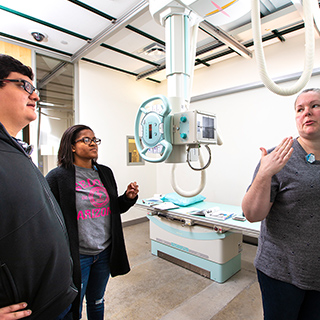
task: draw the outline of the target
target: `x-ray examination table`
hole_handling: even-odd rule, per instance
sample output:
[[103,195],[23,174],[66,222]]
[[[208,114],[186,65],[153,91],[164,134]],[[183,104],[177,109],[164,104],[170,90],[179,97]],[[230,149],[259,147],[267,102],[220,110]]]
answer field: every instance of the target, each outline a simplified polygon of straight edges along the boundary
[[139,199],[135,206],[148,211],[147,216],[150,222],[151,253],[165,259],[220,283],[225,281],[241,269],[242,234],[252,237],[258,237],[260,230],[260,223],[251,223],[247,221],[238,221],[231,218],[224,220],[220,220],[188,213],[188,208],[195,208],[201,210],[218,207],[220,210],[242,216],[241,207],[203,201],[187,207],[180,207],[175,209],[165,210],[156,209],[151,205]]

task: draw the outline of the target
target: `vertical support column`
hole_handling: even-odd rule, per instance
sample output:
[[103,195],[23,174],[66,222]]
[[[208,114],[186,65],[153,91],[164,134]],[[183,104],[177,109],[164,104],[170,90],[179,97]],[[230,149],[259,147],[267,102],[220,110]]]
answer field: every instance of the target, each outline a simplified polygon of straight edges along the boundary
[[190,76],[190,36],[189,32],[190,28],[189,16],[185,9],[177,10],[167,17],[165,24],[166,30],[166,66],[167,86],[168,98],[171,104],[173,113],[188,109],[189,104]]
[[[175,7],[165,20],[166,36],[166,66],[167,88],[167,96],[172,109],[172,114],[187,110],[189,106],[190,74],[190,23],[189,16],[190,12],[184,8]],[[174,148],[166,162],[171,163],[182,163],[186,161],[186,145],[177,145]],[[171,126],[175,126],[173,122]]]

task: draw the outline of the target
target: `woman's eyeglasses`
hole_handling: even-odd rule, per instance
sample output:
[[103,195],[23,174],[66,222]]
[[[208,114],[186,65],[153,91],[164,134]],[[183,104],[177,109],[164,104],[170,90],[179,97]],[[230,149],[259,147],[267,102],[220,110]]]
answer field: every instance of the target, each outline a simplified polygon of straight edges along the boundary
[[31,95],[34,91],[39,97],[40,94],[38,90],[29,82],[23,79],[0,79],[1,82],[14,82],[21,83],[21,87],[28,93]]
[[89,145],[93,142],[98,145],[102,144],[101,143],[101,139],[96,138],[92,138],[92,139],[88,137],[84,137],[84,138],[79,139],[74,142],[75,143],[80,142],[80,141],[87,145]]

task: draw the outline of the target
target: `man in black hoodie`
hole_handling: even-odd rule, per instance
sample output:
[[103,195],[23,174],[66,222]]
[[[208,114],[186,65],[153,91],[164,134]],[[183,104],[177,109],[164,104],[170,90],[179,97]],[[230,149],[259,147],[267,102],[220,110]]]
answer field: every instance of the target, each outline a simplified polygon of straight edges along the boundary
[[[36,118],[36,103],[39,99],[38,90],[32,85],[33,73],[31,69],[12,57],[5,55],[0,55],[0,220],[0,320],[18,319],[26,317],[33,320],[51,320],[62,319],[62,315],[66,311],[78,293],[72,282],[72,260],[70,256],[68,237],[62,213],[46,181],[30,157],[31,148],[15,137],[27,125]],[[29,310],[23,310],[27,305]]]

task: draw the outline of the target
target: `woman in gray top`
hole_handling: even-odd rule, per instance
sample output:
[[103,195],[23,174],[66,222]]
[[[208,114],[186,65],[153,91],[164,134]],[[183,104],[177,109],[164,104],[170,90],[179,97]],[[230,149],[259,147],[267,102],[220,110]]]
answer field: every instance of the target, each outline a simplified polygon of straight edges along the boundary
[[128,185],[123,194],[119,195],[114,175],[110,168],[96,162],[98,155],[98,145],[102,142],[95,135],[90,127],[83,125],[74,125],[66,130],[61,139],[58,155],[58,167],[50,171],[46,177],[50,187],[62,210],[67,228],[70,244],[71,253],[74,265],[73,276],[74,283],[81,294],[74,300],[70,314],[74,320],[81,318],[82,302],[86,295],[87,315],[89,320],[104,320],[104,293],[110,275],[114,277],[128,273],[130,269],[126,251],[120,215],[133,206],[138,197],[139,188],[135,182]]
[[257,269],[263,304],[265,319],[291,319],[320,319],[320,215],[319,211],[320,203],[320,89],[308,89],[299,94],[295,102],[296,125],[300,136],[295,139],[291,137],[285,139],[275,148],[267,152],[265,148],[260,149],[262,153],[261,160],[255,172],[253,181],[242,202],[242,209],[247,219],[252,222],[262,221],[257,253],[254,264]]

